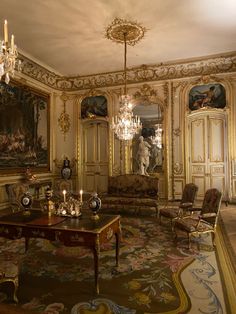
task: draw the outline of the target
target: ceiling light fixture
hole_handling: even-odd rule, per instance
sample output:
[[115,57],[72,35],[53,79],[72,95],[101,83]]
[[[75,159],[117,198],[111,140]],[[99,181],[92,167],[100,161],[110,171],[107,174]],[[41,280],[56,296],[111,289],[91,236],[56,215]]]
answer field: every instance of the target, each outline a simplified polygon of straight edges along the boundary
[[4,25],[4,38],[0,43],[0,81],[3,76],[5,76],[5,83],[8,84],[10,80],[10,75],[14,77],[14,72],[16,64],[17,64],[19,68],[20,62],[19,60],[17,63],[17,59],[16,61],[18,55],[17,48],[14,42],[14,35],[11,36],[11,41],[9,44],[8,37],[8,27],[7,20],[5,20]]
[[146,29],[139,24],[135,22],[128,21],[123,19],[116,18],[108,27],[106,31],[106,37],[111,40],[115,42],[124,44],[124,95],[121,96],[120,107],[118,114],[112,118],[111,128],[120,140],[130,140],[134,137],[135,133],[138,133],[142,126],[141,122],[139,117],[133,115],[133,106],[131,102],[131,97],[127,93],[127,44],[133,46],[143,38]]

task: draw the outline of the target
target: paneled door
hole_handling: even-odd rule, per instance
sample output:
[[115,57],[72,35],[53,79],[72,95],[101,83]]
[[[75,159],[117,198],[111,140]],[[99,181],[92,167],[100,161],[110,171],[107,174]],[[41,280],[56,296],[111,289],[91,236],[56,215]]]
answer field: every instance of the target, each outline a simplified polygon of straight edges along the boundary
[[98,121],[97,120],[85,122],[83,125],[82,157],[83,190],[87,192],[92,192],[96,191],[98,193],[107,191],[108,177],[108,126],[107,122],[103,121]]
[[188,144],[188,152],[189,156],[186,156],[188,173],[189,177],[187,181],[195,183],[199,187],[198,194],[198,199],[203,199],[206,190],[210,188],[217,188],[223,192],[224,197],[227,201],[227,197],[226,193],[228,185],[227,178],[227,143],[226,114],[222,112],[216,112],[204,111],[206,112],[194,113],[188,117],[188,136],[187,140]]

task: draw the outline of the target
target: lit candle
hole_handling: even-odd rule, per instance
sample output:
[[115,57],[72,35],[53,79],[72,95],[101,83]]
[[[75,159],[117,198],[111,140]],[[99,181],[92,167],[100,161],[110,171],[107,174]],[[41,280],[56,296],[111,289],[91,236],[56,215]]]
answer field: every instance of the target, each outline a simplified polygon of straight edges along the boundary
[[66,200],[66,190],[63,190],[64,202],[65,204]]
[[14,35],[11,35],[11,47],[13,53],[14,51]]
[[82,203],[83,190],[80,190],[80,202]]
[[4,39],[5,45],[8,41],[8,31],[7,20],[5,20],[4,25]]

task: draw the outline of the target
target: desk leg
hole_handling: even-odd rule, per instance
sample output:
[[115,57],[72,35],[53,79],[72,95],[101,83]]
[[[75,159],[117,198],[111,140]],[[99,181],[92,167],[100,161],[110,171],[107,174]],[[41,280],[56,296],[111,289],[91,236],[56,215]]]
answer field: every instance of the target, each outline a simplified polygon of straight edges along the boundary
[[121,228],[120,219],[119,222],[119,226],[118,230],[115,234],[116,240],[116,265],[118,268],[119,264],[119,252],[120,248],[121,232]]
[[94,260],[94,264],[95,280],[95,290],[96,294],[99,294],[99,285],[98,281],[99,271],[99,262],[100,248],[99,235],[97,235],[95,242],[94,249],[93,247]]
[[119,230],[116,234],[115,232],[116,242],[116,265],[118,268],[119,264],[119,258],[120,242],[120,232]]

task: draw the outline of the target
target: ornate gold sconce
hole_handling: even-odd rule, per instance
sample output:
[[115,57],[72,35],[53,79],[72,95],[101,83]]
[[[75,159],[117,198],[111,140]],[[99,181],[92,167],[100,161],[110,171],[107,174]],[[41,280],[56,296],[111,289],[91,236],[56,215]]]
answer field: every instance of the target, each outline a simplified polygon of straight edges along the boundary
[[68,113],[66,111],[66,102],[68,101],[69,97],[64,93],[63,92],[60,98],[63,102],[63,110],[60,115],[58,119],[58,124],[62,133],[64,134],[64,142],[66,138],[66,134],[70,129],[71,124],[70,120],[70,117]]

